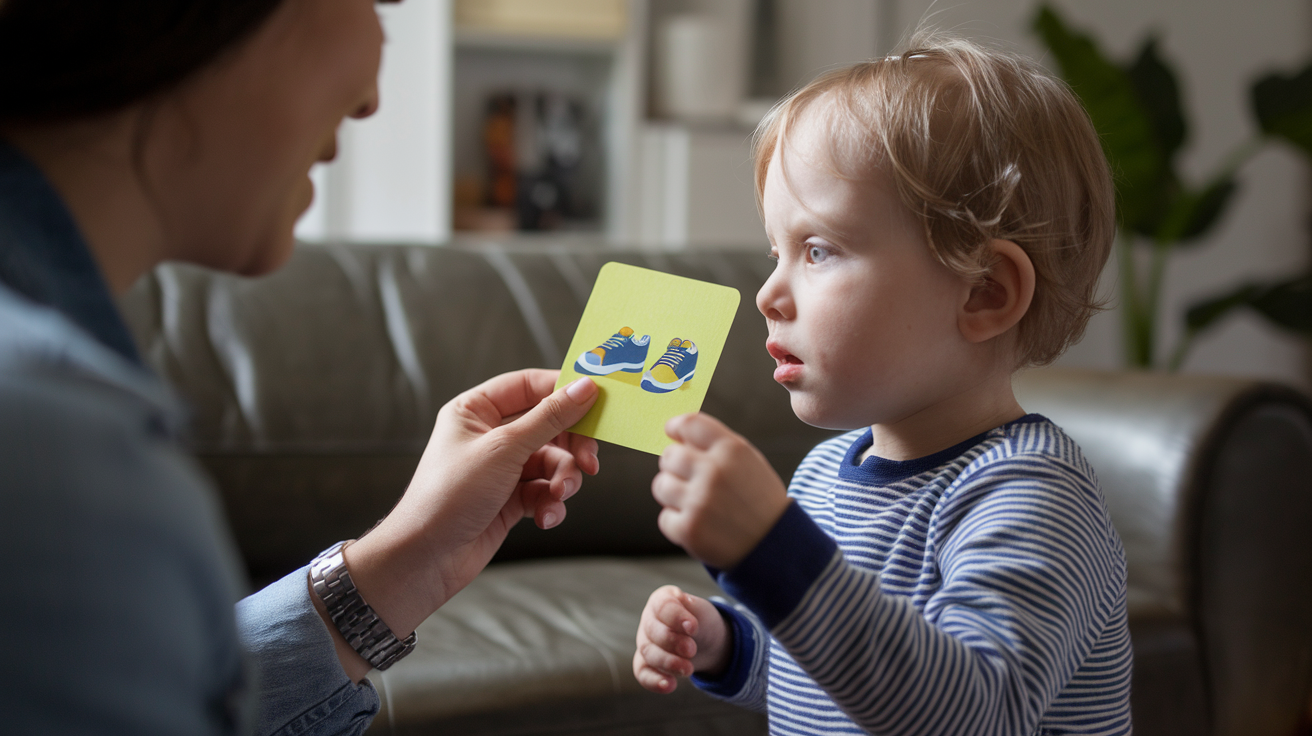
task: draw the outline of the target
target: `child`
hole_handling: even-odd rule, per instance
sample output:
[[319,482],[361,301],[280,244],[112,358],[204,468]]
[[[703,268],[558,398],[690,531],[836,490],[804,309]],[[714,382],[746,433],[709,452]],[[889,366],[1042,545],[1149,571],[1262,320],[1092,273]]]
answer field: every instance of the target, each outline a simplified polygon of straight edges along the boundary
[[1080,335],[1095,306],[1095,286],[1114,239],[1114,203],[1109,169],[1089,119],[1069,88],[1030,62],[957,39],[921,34],[906,53],[827,74],[783,102],[758,130],[755,181],[776,268],[756,297],[770,331],[767,346],[797,416],[813,426],[852,430],[813,449],[786,489],[757,449],[714,419],[697,413],[674,418],[653,490],[663,533],[705,563],[740,607],[693,597],[669,585],[653,593],[642,615],[633,670],[643,687],[668,694],[682,675],[713,695],[769,714],[771,733],[987,734],[1130,733],[1130,661],[1124,553],[1091,469],[1072,440],[1043,416],[1026,414],[1012,394],[1011,375],[1021,367],[1049,363]]

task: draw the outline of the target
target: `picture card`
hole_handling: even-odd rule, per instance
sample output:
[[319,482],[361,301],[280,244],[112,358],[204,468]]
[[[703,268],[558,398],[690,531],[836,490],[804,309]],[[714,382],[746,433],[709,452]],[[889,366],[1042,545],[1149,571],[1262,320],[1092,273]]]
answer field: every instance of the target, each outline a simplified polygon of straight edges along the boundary
[[585,375],[592,378],[601,391],[595,406],[570,431],[658,455],[672,442],[663,431],[666,421],[675,416],[700,410],[741,299],[736,289],[611,261],[601,269],[560,372],[557,389]]

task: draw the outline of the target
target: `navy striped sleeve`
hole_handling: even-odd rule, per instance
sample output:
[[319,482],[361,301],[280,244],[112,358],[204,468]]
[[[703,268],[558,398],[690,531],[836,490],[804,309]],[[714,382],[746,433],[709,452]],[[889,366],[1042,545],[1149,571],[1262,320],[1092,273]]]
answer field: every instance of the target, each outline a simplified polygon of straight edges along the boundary
[[723,599],[718,597],[712,600],[724,620],[730,632],[731,644],[730,660],[725,671],[717,677],[693,674],[691,680],[698,688],[720,699],[760,712],[766,711],[767,657],[766,653],[768,634],[756,619],[740,607],[735,607]]
[[717,580],[723,590],[747,606],[771,629],[790,615],[838,551],[836,543],[795,503],[790,503],[782,517],[755,548],[731,571],[718,573]]

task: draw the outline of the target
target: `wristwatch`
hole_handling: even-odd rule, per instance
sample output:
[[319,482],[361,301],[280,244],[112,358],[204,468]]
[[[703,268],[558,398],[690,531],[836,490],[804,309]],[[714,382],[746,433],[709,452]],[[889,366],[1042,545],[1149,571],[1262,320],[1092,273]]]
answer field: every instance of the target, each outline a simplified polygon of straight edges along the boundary
[[414,650],[417,640],[415,633],[411,633],[405,640],[400,640],[363,599],[352,581],[344,559],[343,551],[348,542],[344,541],[335,544],[315,558],[309,568],[311,586],[325,606],[329,616],[348,644],[377,670],[385,670]]

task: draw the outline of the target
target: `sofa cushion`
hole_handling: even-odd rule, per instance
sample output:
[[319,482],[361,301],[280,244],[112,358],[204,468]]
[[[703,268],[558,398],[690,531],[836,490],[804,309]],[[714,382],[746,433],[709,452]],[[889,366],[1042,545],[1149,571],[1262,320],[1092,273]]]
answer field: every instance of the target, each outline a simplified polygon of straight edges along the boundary
[[[638,621],[649,594],[661,585],[672,584],[706,598],[720,593],[701,565],[683,556],[644,559],[602,558],[527,561],[492,566],[419,627],[417,650],[387,671],[370,673],[385,705],[374,729],[396,728],[398,733],[454,733],[450,720],[465,717],[460,733],[512,732],[516,726],[547,734],[547,724],[573,724],[579,733],[584,725],[608,733],[703,733],[694,723],[710,717],[720,733],[762,733],[764,717],[710,700],[684,681],[673,698],[644,693],[631,671]],[[676,730],[640,730],[673,728],[669,716],[678,711],[686,721]],[[623,709],[598,705],[618,696],[625,697]]]

